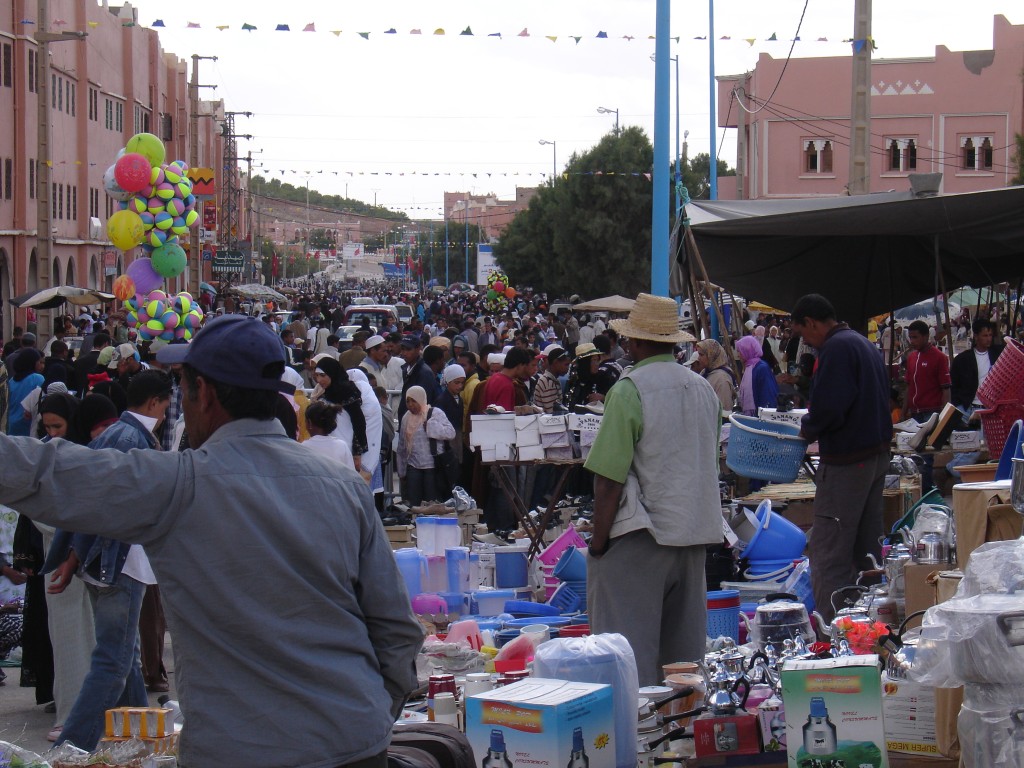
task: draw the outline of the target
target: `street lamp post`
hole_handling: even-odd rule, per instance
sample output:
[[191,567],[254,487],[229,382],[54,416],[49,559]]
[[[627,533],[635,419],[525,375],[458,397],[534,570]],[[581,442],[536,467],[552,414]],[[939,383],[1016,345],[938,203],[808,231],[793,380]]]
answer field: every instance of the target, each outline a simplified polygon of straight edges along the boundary
[[614,108],[598,107],[596,111],[600,114],[615,114],[615,135],[618,136],[619,134],[619,108]]
[[553,162],[552,185],[553,187],[557,173],[557,155],[556,142],[542,139],[537,142],[541,145],[551,145],[553,154]]
[[[680,142],[680,92],[679,69],[679,55],[670,57],[670,61],[675,62],[675,81],[676,85],[675,98],[676,114],[675,169],[674,179],[675,201],[675,213],[677,220],[679,216],[681,207],[679,184],[681,183]],[[655,61],[655,56],[651,55],[651,60]]]

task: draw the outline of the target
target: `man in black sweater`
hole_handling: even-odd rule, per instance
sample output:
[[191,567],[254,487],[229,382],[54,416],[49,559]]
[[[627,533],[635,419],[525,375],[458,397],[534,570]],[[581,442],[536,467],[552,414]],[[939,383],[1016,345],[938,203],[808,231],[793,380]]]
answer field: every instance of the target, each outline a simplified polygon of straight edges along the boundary
[[[972,324],[972,348],[957,355],[954,359],[950,370],[951,378],[951,390],[950,401],[970,417],[976,411],[984,406],[977,396],[977,391],[996,362],[1005,347],[994,343],[995,324],[983,318],[977,318]],[[957,467],[977,463],[980,458],[980,451],[958,453],[947,463],[946,469],[958,482],[961,478]]]
[[820,463],[816,476],[815,513],[810,542],[811,573],[815,605],[828,622],[833,618],[831,594],[841,587],[853,584],[859,571],[867,567],[867,554],[880,555],[879,538],[883,532],[883,492],[893,428],[889,408],[890,384],[879,352],[866,338],[836,320],[835,310],[825,297],[811,293],[799,299],[792,312],[794,329],[799,331],[806,343],[818,350],[818,363],[812,379],[809,412],[802,420],[801,436],[819,443]]

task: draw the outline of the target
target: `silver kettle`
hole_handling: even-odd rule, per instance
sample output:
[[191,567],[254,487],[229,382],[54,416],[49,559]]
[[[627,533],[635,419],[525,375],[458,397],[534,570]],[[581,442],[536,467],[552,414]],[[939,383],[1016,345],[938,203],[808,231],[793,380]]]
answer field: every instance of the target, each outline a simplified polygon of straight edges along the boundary
[[945,537],[939,533],[929,532],[921,535],[917,542],[916,557],[916,562],[923,564],[949,564],[949,548]]

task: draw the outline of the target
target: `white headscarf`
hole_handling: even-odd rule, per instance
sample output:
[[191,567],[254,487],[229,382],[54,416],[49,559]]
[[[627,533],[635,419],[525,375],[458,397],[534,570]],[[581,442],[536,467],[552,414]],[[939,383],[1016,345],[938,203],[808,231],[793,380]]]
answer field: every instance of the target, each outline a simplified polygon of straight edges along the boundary
[[358,368],[346,370],[350,381],[356,385],[361,395],[361,408],[366,424],[367,450],[361,458],[362,468],[372,474],[379,462],[383,427],[383,418],[380,404],[374,392],[364,371]]

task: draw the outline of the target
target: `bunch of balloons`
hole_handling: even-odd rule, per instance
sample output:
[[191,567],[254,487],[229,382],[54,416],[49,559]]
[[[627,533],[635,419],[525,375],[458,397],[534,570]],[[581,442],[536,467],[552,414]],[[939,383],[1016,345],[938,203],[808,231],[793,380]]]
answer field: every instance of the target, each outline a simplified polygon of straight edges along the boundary
[[[117,297],[144,297],[164,280],[176,277],[186,269],[186,255],[178,240],[197,224],[199,216],[185,162],[180,160],[165,164],[165,147],[158,137],[149,133],[139,133],[131,138],[104,175],[104,186],[108,195],[119,202],[120,209],[108,219],[107,230],[112,243],[120,250],[127,251],[140,245],[149,256],[141,261],[147,262],[148,269],[141,285],[135,276],[128,275],[136,288],[133,292],[127,281],[122,281]],[[150,273],[156,276],[157,284],[151,285]]]
[[141,340],[151,340],[160,339],[168,342],[177,339],[191,340],[195,332],[199,330],[203,317],[203,311],[190,294],[186,292],[170,295],[161,290],[151,290],[143,298],[131,297],[124,301],[127,312],[127,325],[131,328],[136,328]]
[[514,299],[516,295],[515,289],[510,286],[507,275],[499,271],[495,270],[489,273],[487,280],[487,290],[485,294],[484,305],[486,310],[490,313],[495,314],[506,311],[509,305],[509,300]]

